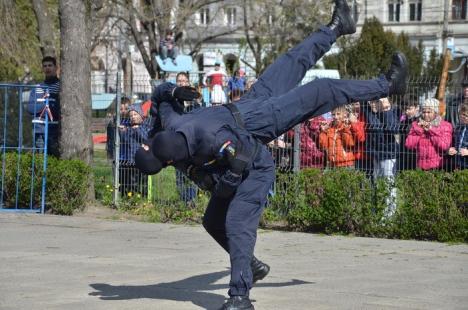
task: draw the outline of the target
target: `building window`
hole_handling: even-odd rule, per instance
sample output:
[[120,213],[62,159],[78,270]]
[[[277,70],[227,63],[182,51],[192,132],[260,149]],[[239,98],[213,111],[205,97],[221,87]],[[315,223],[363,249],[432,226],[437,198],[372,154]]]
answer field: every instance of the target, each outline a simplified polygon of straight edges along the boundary
[[204,8],[199,11],[199,23],[202,25],[208,25],[210,20],[210,12],[209,8]]
[[467,0],[452,0],[452,19],[455,20],[464,20],[466,19],[467,5]]
[[420,0],[419,1],[411,2],[410,1],[409,8],[410,9],[409,16],[409,20],[412,21],[421,21],[422,9],[422,1]]
[[392,0],[388,2],[388,21],[391,22],[399,22],[400,20],[400,1],[398,0]]
[[230,26],[236,25],[237,18],[236,17],[237,15],[236,8],[232,7],[225,9],[225,21],[227,25],[232,25]]

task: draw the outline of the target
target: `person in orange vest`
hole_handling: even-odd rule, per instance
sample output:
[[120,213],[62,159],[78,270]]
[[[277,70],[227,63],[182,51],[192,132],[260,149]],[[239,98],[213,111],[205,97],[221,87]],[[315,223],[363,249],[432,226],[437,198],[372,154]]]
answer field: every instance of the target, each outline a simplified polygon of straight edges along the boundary
[[329,124],[325,122],[321,124],[321,132],[319,136],[319,144],[321,148],[326,151],[328,163],[328,167],[345,167],[354,168],[355,155],[354,151],[358,138],[361,139],[364,137],[364,128],[357,123],[357,119],[355,116],[350,122],[350,115],[345,106],[341,106],[332,110],[332,122]]

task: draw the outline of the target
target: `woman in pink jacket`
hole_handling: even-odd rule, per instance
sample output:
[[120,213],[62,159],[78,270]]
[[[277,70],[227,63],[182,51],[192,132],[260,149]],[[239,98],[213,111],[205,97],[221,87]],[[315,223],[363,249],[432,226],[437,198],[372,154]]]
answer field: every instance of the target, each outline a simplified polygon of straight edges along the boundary
[[449,122],[443,121],[438,114],[439,108],[439,100],[432,98],[430,99],[426,99],[422,106],[422,111],[419,120],[413,122],[405,144],[406,148],[416,151],[417,161],[417,167],[424,170],[436,169],[442,167],[443,155],[450,147],[452,138],[452,126]]

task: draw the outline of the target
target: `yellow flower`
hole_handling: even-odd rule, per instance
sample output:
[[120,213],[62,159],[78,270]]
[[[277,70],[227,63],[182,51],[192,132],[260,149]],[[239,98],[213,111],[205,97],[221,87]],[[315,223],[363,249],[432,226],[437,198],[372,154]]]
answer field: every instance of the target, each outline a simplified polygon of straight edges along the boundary
[[137,194],[137,198],[141,198],[141,195],[139,194]]
[[127,195],[128,197],[132,197],[133,193],[132,195],[132,192],[128,192]]
[[107,183],[106,188],[110,188],[110,185],[108,184]]

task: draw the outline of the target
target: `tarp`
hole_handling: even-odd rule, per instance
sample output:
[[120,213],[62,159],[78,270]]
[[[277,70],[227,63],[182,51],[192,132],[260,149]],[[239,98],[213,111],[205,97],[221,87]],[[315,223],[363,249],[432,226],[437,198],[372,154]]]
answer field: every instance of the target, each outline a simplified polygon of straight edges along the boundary
[[306,72],[306,73],[301,83],[302,84],[304,84],[316,79],[325,78],[336,79],[340,79],[340,75],[338,70],[324,69],[311,69]]
[[113,101],[116,97],[116,94],[110,93],[100,93],[98,94],[92,94],[92,110],[105,110],[109,108]]

